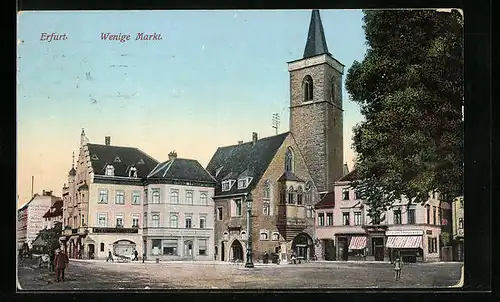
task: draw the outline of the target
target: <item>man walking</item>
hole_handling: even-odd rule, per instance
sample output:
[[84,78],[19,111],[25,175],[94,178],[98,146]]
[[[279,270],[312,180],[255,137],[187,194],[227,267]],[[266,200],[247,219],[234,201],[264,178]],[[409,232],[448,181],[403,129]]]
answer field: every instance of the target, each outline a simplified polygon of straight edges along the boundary
[[114,260],[112,256],[111,250],[108,250],[108,256],[106,260],[106,262],[110,261],[114,262]]
[[139,259],[138,258],[138,254],[137,250],[134,250],[134,256],[133,261],[138,261]]
[[61,279],[63,283],[65,280],[65,276],[64,272],[69,260],[67,256],[63,251],[57,250],[56,253],[54,260],[55,269],[56,269],[57,281],[58,283]]
[[400,257],[398,256],[395,261],[394,263],[395,277],[395,281],[400,280],[401,268],[402,267]]

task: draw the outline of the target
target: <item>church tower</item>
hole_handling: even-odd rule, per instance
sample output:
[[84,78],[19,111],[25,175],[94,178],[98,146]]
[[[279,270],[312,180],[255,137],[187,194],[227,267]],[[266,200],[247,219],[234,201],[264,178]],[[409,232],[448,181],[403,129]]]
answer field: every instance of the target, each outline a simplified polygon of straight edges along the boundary
[[303,58],[288,63],[288,68],[290,75],[290,129],[299,147],[300,151],[320,193],[325,193],[333,190],[333,183],[343,175],[343,121],[342,98],[342,77],[345,66],[337,60],[329,53],[319,12],[313,9]]

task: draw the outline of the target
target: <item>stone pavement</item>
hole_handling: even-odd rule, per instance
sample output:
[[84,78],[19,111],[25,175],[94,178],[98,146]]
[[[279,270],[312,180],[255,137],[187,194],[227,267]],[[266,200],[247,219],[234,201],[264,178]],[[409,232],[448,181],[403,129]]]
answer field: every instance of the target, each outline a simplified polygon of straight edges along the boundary
[[106,289],[110,290],[125,289],[288,289],[315,288],[424,288],[447,287],[457,284],[460,278],[462,263],[421,263],[404,265],[400,281],[395,281],[391,263],[355,262],[317,262],[294,265],[287,264],[281,265],[256,263],[254,269],[248,269],[242,264],[215,262],[183,262],[175,261],[155,263],[155,261],[123,263],[107,263],[102,260],[71,260],[66,271],[66,282],[55,283],[55,275],[46,268],[36,268],[25,264],[19,265],[18,280],[23,290],[93,290]]

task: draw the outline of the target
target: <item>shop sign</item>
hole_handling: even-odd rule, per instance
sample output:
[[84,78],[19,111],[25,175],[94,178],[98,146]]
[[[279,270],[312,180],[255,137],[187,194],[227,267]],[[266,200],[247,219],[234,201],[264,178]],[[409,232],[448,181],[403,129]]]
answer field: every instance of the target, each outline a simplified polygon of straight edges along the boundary
[[386,231],[386,236],[410,236],[423,235],[423,230],[401,230],[397,231]]
[[93,228],[92,231],[94,233],[138,233],[138,229],[136,228],[104,228],[101,227],[97,228]]

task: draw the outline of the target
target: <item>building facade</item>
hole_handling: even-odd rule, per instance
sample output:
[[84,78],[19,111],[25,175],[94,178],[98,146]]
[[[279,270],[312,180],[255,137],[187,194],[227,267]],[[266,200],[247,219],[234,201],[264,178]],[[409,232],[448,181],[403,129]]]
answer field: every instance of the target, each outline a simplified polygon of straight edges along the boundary
[[68,254],[71,258],[83,258],[102,259],[108,256],[109,251],[116,255],[131,256],[136,249],[142,255],[142,219],[144,195],[143,178],[159,163],[138,148],[115,146],[111,145],[111,137],[105,137],[105,145],[89,143],[84,131],[82,129],[79,155],[75,169],[74,165],[68,174],[68,184],[63,187],[63,224],[65,228],[61,241]]
[[252,240],[252,253],[255,261],[261,259],[265,252],[278,254],[282,260],[289,259],[293,251],[299,258],[308,259],[314,256],[314,218],[312,214],[313,205],[318,201],[319,194],[295,141],[291,133],[285,133],[274,136],[258,139],[257,133],[253,133],[252,141],[245,143],[241,142],[236,145],[219,147],[206,168],[217,181],[215,192],[215,258],[222,261],[244,261],[249,237],[247,226],[247,210],[246,197],[249,192],[254,196],[251,210],[252,220],[251,232]]
[[382,215],[384,219],[374,225],[368,215],[368,206],[357,196],[355,191],[351,188],[352,182],[357,180],[355,170],[335,182],[334,190],[326,195],[316,206],[316,238],[320,240],[320,247],[317,255],[318,259],[333,260],[364,260],[387,261],[392,260],[399,254],[406,262],[421,261],[429,262],[441,260],[439,252],[441,229],[440,205],[438,192],[430,193],[428,201],[424,204],[410,204],[404,197],[398,202],[394,203],[393,207]]
[[288,69],[290,73],[290,130],[293,134],[302,155],[320,193],[325,194],[333,190],[333,182],[343,176],[343,118],[342,95],[342,77],[344,70],[344,65],[337,60],[329,53],[319,11],[313,9],[303,58],[288,63]]
[[17,235],[18,245],[20,246],[24,243],[28,244],[31,249],[33,241],[38,237],[38,232],[44,228],[44,214],[49,210],[51,206],[59,197],[52,195],[52,191],[46,191],[44,190],[41,195],[36,193],[31,200],[18,210],[18,218]]
[[464,261],[464,200],[463,196],[459,196],[454,199],[452,205],[452,216],[453,214],[452,223],[452,245],[454,250],[453,255],[454,260],[459,261]]
[[62,223],[63,217],[63,199],[59,198],[53,202],[53,203],[49,209],[43,216],[44,221],[43,226],[43,228],[48,229],[52,228],[54,227],[56,223]]
[[171,151],[168,161],[158,164],[145,179],[144,188],[143,244],[147,259],[174,260],[214,260],[214,203],[213,198],[216,181],[196,160],[177,158],[177,153]]

